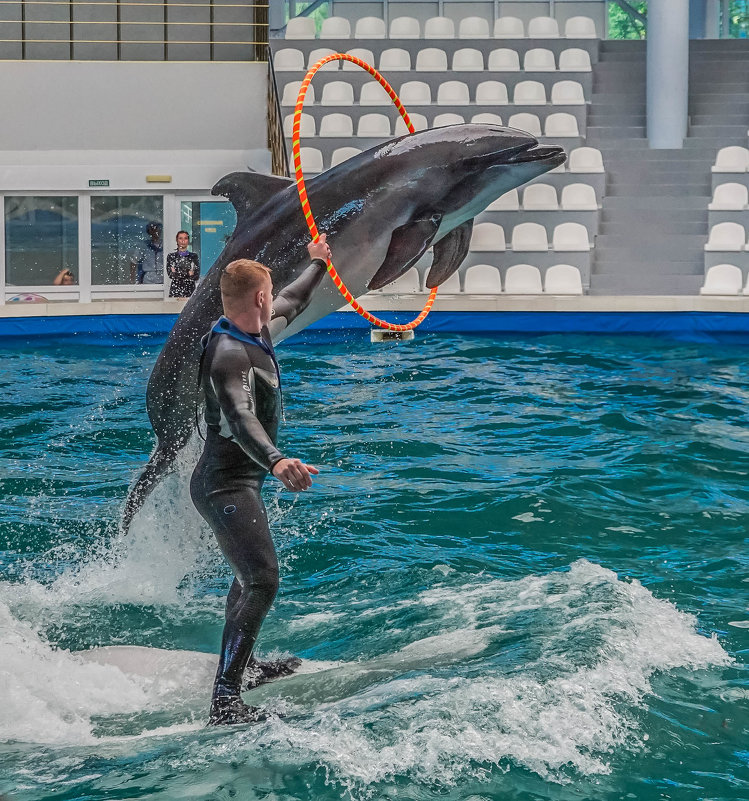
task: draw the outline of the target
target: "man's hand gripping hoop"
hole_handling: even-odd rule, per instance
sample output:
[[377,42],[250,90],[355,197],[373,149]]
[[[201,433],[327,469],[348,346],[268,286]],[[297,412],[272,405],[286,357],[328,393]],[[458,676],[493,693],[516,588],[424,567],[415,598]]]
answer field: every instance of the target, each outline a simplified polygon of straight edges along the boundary
[[[310,68],[301,84],[294,113],[292,135],[292,149],[295,173],[295,178],[303,212],[311,235],[316,242],[320,236],[309,203],[301,163],[300,136],[301,118],[307,89],[315,73],[326,63],[336,60],[349,61],[370,73],[386,91],[403,119],[410,134],[415,132],[408,114],[396,93],[382,75],[374,68],[359,58],[346,54],[337,53],[326,56]],[[335,269],[332,260],[327,260],[327,270],[335,285],[352,308],[373,325],[392,331],[407,331],[415,329],[426,317],[431,309],[437,293],[437,286],[432,289],[421,313],[412,322],[402,325],[393,324],[376,317],[362,307],[351,294]]]

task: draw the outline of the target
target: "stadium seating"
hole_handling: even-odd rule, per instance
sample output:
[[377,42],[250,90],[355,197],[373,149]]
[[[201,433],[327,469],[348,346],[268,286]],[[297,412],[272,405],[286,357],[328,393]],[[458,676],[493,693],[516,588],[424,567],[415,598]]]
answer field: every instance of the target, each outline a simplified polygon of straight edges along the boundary
[[448,67],[448,63],[446,51],[440,48],[426,48],[419,51],[416,58],[416,72],[423,72],[447,71]]
[[303,173],[319,173],[323,171],[323,158],[322,153],[318,148],[312,147],[300,147],[300,155]]
[[379,68],[380,72],[411,71],[411,57],[408,51],[400,48],[390,48],[383,51],[380,57]]
[[561,223],[554,228],[552,240],[552,247],[555,252],[562,252],[589,251],[591,247],[587,230],[583,224],[572,222],[566,223]]
[[532,48],[526,52],[523,63],[523,67],[525,71],[549,71],[553,72],[556,71],[556,63],[553,51],[543,48]]
[[464,123],[465,119],[460,115],[453,113],[445,113],[436,115],[432,123],[432,127],[441,127],[449,125],[460,124]]
[[559,72],[591,72],[592,68],[590,58],[590,54],[585,50],[577,48],[569,48],[561,51],[559,58]]
[[455,38],[455,26],[453,20],[448,17],[442,17],[438,16],[427,19],[424,26],[424,39],[451,39]]
[[548,238],[545,228],[540,224],[533,222],[524,222],[515,226],[512,233],[511,245],[513,252],[548,252]]
[[734,222],[725,222],[714,225],[710,230],[708,241],[704,247],[705,251],[732,251],[736,252],[745,250],[746,240],[746,233],[743,226]]
[[470,244],[470,251],[479,252],[497,252],[504,251],[506,247],[504,229],[500,225],[493,223],[486,222],[474,224],[472,236]]
[[[315,119],[310,114],[302,113],[300,120],[300,133],[302,137],[311,137],[315,136],[316,130]],[[293,120],[294,114],[289,114],[284,117],[283,127],[285,136],[289,138],[292,136]]]
[[567,295],[583,295],[583,289],[580,271],[576,266],[564,264],[557,264],[549,267],[546,271],[544,277],[544,292],[548,294]]
[[[295,106],[302,81],[293,81],[284,85],[283,95],[281,101],[282,105],[286,105]],[[307,89],[305,97],[305,102],[313,104],[315,95],[314,91],[314,87],[310,84]]]
[[541,136],[542,132],[540,120],[537,115],[524,112],[511,115],[507,123],[509,127],[525,131],[535,136]]
[[489,71],[502,72],[509,72],[520,71],[520,63],[518,51],[506,48],[500,48],[492,50],[488,57],[487,68]]
[[576,117],[570,113],[558,112],[547,115],[545,122],[545,135],[548,137],[558,138],[573,137],[579,137],[580,134]]
[[378,113],[365,114],[360,117],[357,129],[357,137],[371,137],[388,138],[391,134],[391,124],[390,120],[386,115]]
[[587,184],[577,183],[566,185],[562,188],[561,199],[561,208],[566,211],[598,211],[598,204],[593,187]]
[[505,274],[505,294],[541,294],[543,291],[540,271],[537,267],[527,264],[518,264],[509,267]]
[[456,72],[460,72],[483,71],[484,67],[483,55],[479,50],[472,48],[461,48],[454,53],[452,63],[452,69]]
[[490,35],[489,21],[483,17],[473,16],[461,18],[458,28],[458,38],[463,39],[488,39]]
[[385,23],[383,19],[376,17],[363,17],[356,22],[354,38],[358,40],[367,39],[385,39],[387,36],[387,31]]
[[546,184],[538,183],[529,185],[523,192],[523,209],[527,211],[530,210],[556,210],[559,208],[556,188]]
[[555,83],[552,88],[551,95],[551,103],[554,105],[584,105],[586,101],[584,96],[583,87],[579,82],[570,80],[563,80]]
[[349,39],[351,36],[351,28],[349,20],[343,17],[334,16],[326,18],[322,23],[320,34],[320,38],[325,39]]
[[466,270],[464,278],[464,292],[476,294],[498,294],[502,291],[500,271],[492,265],[482,264],[478,264],[470,267]]
[[[354,94],[352,85],[344,81],[333,81],[323,85],[322,95],[320,101],[321,105],[330,106],[341,106],[350,107],[354,101]],[[375,86],[381,88],[378,84],[369,84],[366,86]],[[287,85],[284,92],[284,103],[285,101]],[[313,88],[311,83],[307,91]]]
[[528,38],[534,39],[553,38],[559,38],[559,27],[555,18],[540,16],[531,19],[528,25]]
[[359,100],[360,105],[372,106],[373,105],[387,105],[391,103],[390,97],[382,86],[376,82],[368,82],[363,85],[361,89]]
[[362,151],[354,147],[339,147],[332,153],[331,162],[331,167],[335,166],[362,152]]
[[490,112],[484,112],[473,115],[470,122],[477,123],[503,125],[502,119],[500,116]]
[[571,38],[582,39],[587,38],[594,39],[598,37],[594,20],[586,16],[573,16],[568,19],[565,24],[565,38]]
[[276,52],[273,59],[273,65],[276,72],[285,71],[303,71],[305,67],[304,55],[301,51],[294,48],[285,48]]
[[511,16],[497,18],[494,25],[493,32],[494,38],[517,39],[521,39],[525,37],[525,32],[524,25],[521,19]]
[[524,80],[516,84],[513,96],[513,102],[517,105],[546,105],[547,101],[545,88],[543,84],[537,81],[531,80]]
[[719,185],[715,188],[712,201],[707,208],[710,210],[721,210],[738,211],[746,209],[749,204],[749,189],[744,185],[732,182]]
[[412,80],[403,83],[398,91],[401,101],[406,108],[416,105],[431,105],[432,101],[430,88],[428,84],[422,81]]
[[730,264],[719,264],[711,267],[707,270],[704,284],[700,290],[700,294],[705,295],[736,295],[742,292],[742,270],[737,266]]
[[421,280],[418,270],[413,266],[403,275],[395,281],[382,289],[383,294],[414,294],[421,292]]
[[286,26],[285,35],[285,39],[314,39],[316,35],[316,30],[315,21],[309,17],[296,17],[289,20]]
[[477,105],[504,105],[508,103],[508,96],[507,89],[504,83],[492,80],[482,82],[477,85],[476,92],[475,101]]
[[401,16],[393,19],[390,24],[390,39],[419,39],[421,36],[421,27],[418,19],[408,16]]
[[[374,64],[375,60],[373,52],[366,48],[354,48],[347,51],[347,53],[364,61],[369,64]],[[343,61],[342,64],[342,70],[349,71],[361,72],[361,68],[351,62]],[[409,65],[408,69],[410,69],[410,60]]]
[[[310,51],[310,52],[307,64],[307,69],[311,68],[318,61],[327,56],[337,52],[328,48],[317,48]],[[320,68],[320,71],[337,71],[340,65],[339,61],[335,60],[327,63]]]
[[582,146],[569,152],[568,167],[570,172],[579,173],[605,173],[601,152],[595,148]]
[[519,194],[517,189],[513,189],[511,190],[492,202],[487,209],[487,211],[506,211],[508,210],[515,211],[519,209]]
[[[409,115],[410,119],[415,131],[422,131],[429,128],[428,120],[425,116],[415,112],[411,112]],[[396,121],[395,126],[394,135],[399,136],[409,133],[404,121],[399,115]]]
[[[353,122],[350,116],[342,113],[332,113],[326,115],[321,119],[320,126],[320,137],[351,137],[353,134]],[[388,136],[389,134],[389,125],[388,127]]]
[[746,172],[749,168],[749,149],[738,146],[728,146],[720,149],[717,154],[716,161],[712,169],[713,173],[728,172]]

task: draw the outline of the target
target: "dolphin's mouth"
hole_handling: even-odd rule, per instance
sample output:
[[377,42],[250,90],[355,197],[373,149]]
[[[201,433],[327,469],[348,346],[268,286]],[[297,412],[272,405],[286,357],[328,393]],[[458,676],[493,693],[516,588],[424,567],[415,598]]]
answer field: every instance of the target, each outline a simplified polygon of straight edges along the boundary
[[553,163],[557,166],[566,160],[566,153],[562,147],[555,145],[543,145],[536,143],[519,146],[513,149],[513,152],[509,153],[505,150],[503,162],[507,164],[537,162],[546,162]]

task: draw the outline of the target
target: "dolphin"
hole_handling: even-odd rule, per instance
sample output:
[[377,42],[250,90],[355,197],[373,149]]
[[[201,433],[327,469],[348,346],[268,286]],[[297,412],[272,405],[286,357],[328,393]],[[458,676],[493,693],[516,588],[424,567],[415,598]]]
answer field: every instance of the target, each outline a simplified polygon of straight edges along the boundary
[[[488,124],[459,124],[409,134],[382,143],[305,182],[318,229],[327,234],[337,270],[354,297],[389,284],[410,269],[431,246],[434,258],[426,279],[427,287],[437,286],[459,268],[468,251],[474,217],[501,195],[564,163],[566,156],[561,146],[540,145],[535,137],[519,130]],[[155,364],[147,386],[147,412],[158,441],[155,450],[127,496],[121,524],[125,531],[155,485],[171,468],[176,457],[195,430],[201,341],[211,322],[222,314],[219,280],[224,268],[235,259],[247,258],[261,262],[272,270],[275,296],[293,283],[310,264],[306,245],[311,240],[293,180],[251,172],[229,174],[216,184],[211,193],[229,198],[237,212],[237,225],[225,248],[184,307]],[[324,277],[306,309],[280,330],[270,329],[275,344],[342,306],[342,298],[332,282]]]

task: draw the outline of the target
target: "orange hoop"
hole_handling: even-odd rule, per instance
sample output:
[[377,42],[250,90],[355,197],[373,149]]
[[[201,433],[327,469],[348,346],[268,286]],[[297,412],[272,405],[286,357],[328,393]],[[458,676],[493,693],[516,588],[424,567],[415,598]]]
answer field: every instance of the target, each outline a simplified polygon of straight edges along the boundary
[[[307,73],[299,91],[293,119],[292,138],[292,150],[297,188],[304,215],[311,235],[314,241],[318,241],[319,233],[309,203],[301,164],[300,139],[301,118],[306,92],[314,74],[326,63],[336,60],[349,61],[370,73],[386,91],[403,119],[410,134],[415,132],[408,114],[396,93],[382,75],[374,68],[359,58],[346,54],[336,53],[324,57],[311,67]],[[433,287],[421,313],[409,323],[401,325],[390,323],[373,315],[362,307],[351,294],[335,269],[332,261],[328,260],[326,267],[335,285],[352,308],[371,324],[392,331],[405,331],[414,329],[424,320],[432,308],[437,292],[437,287]]]

